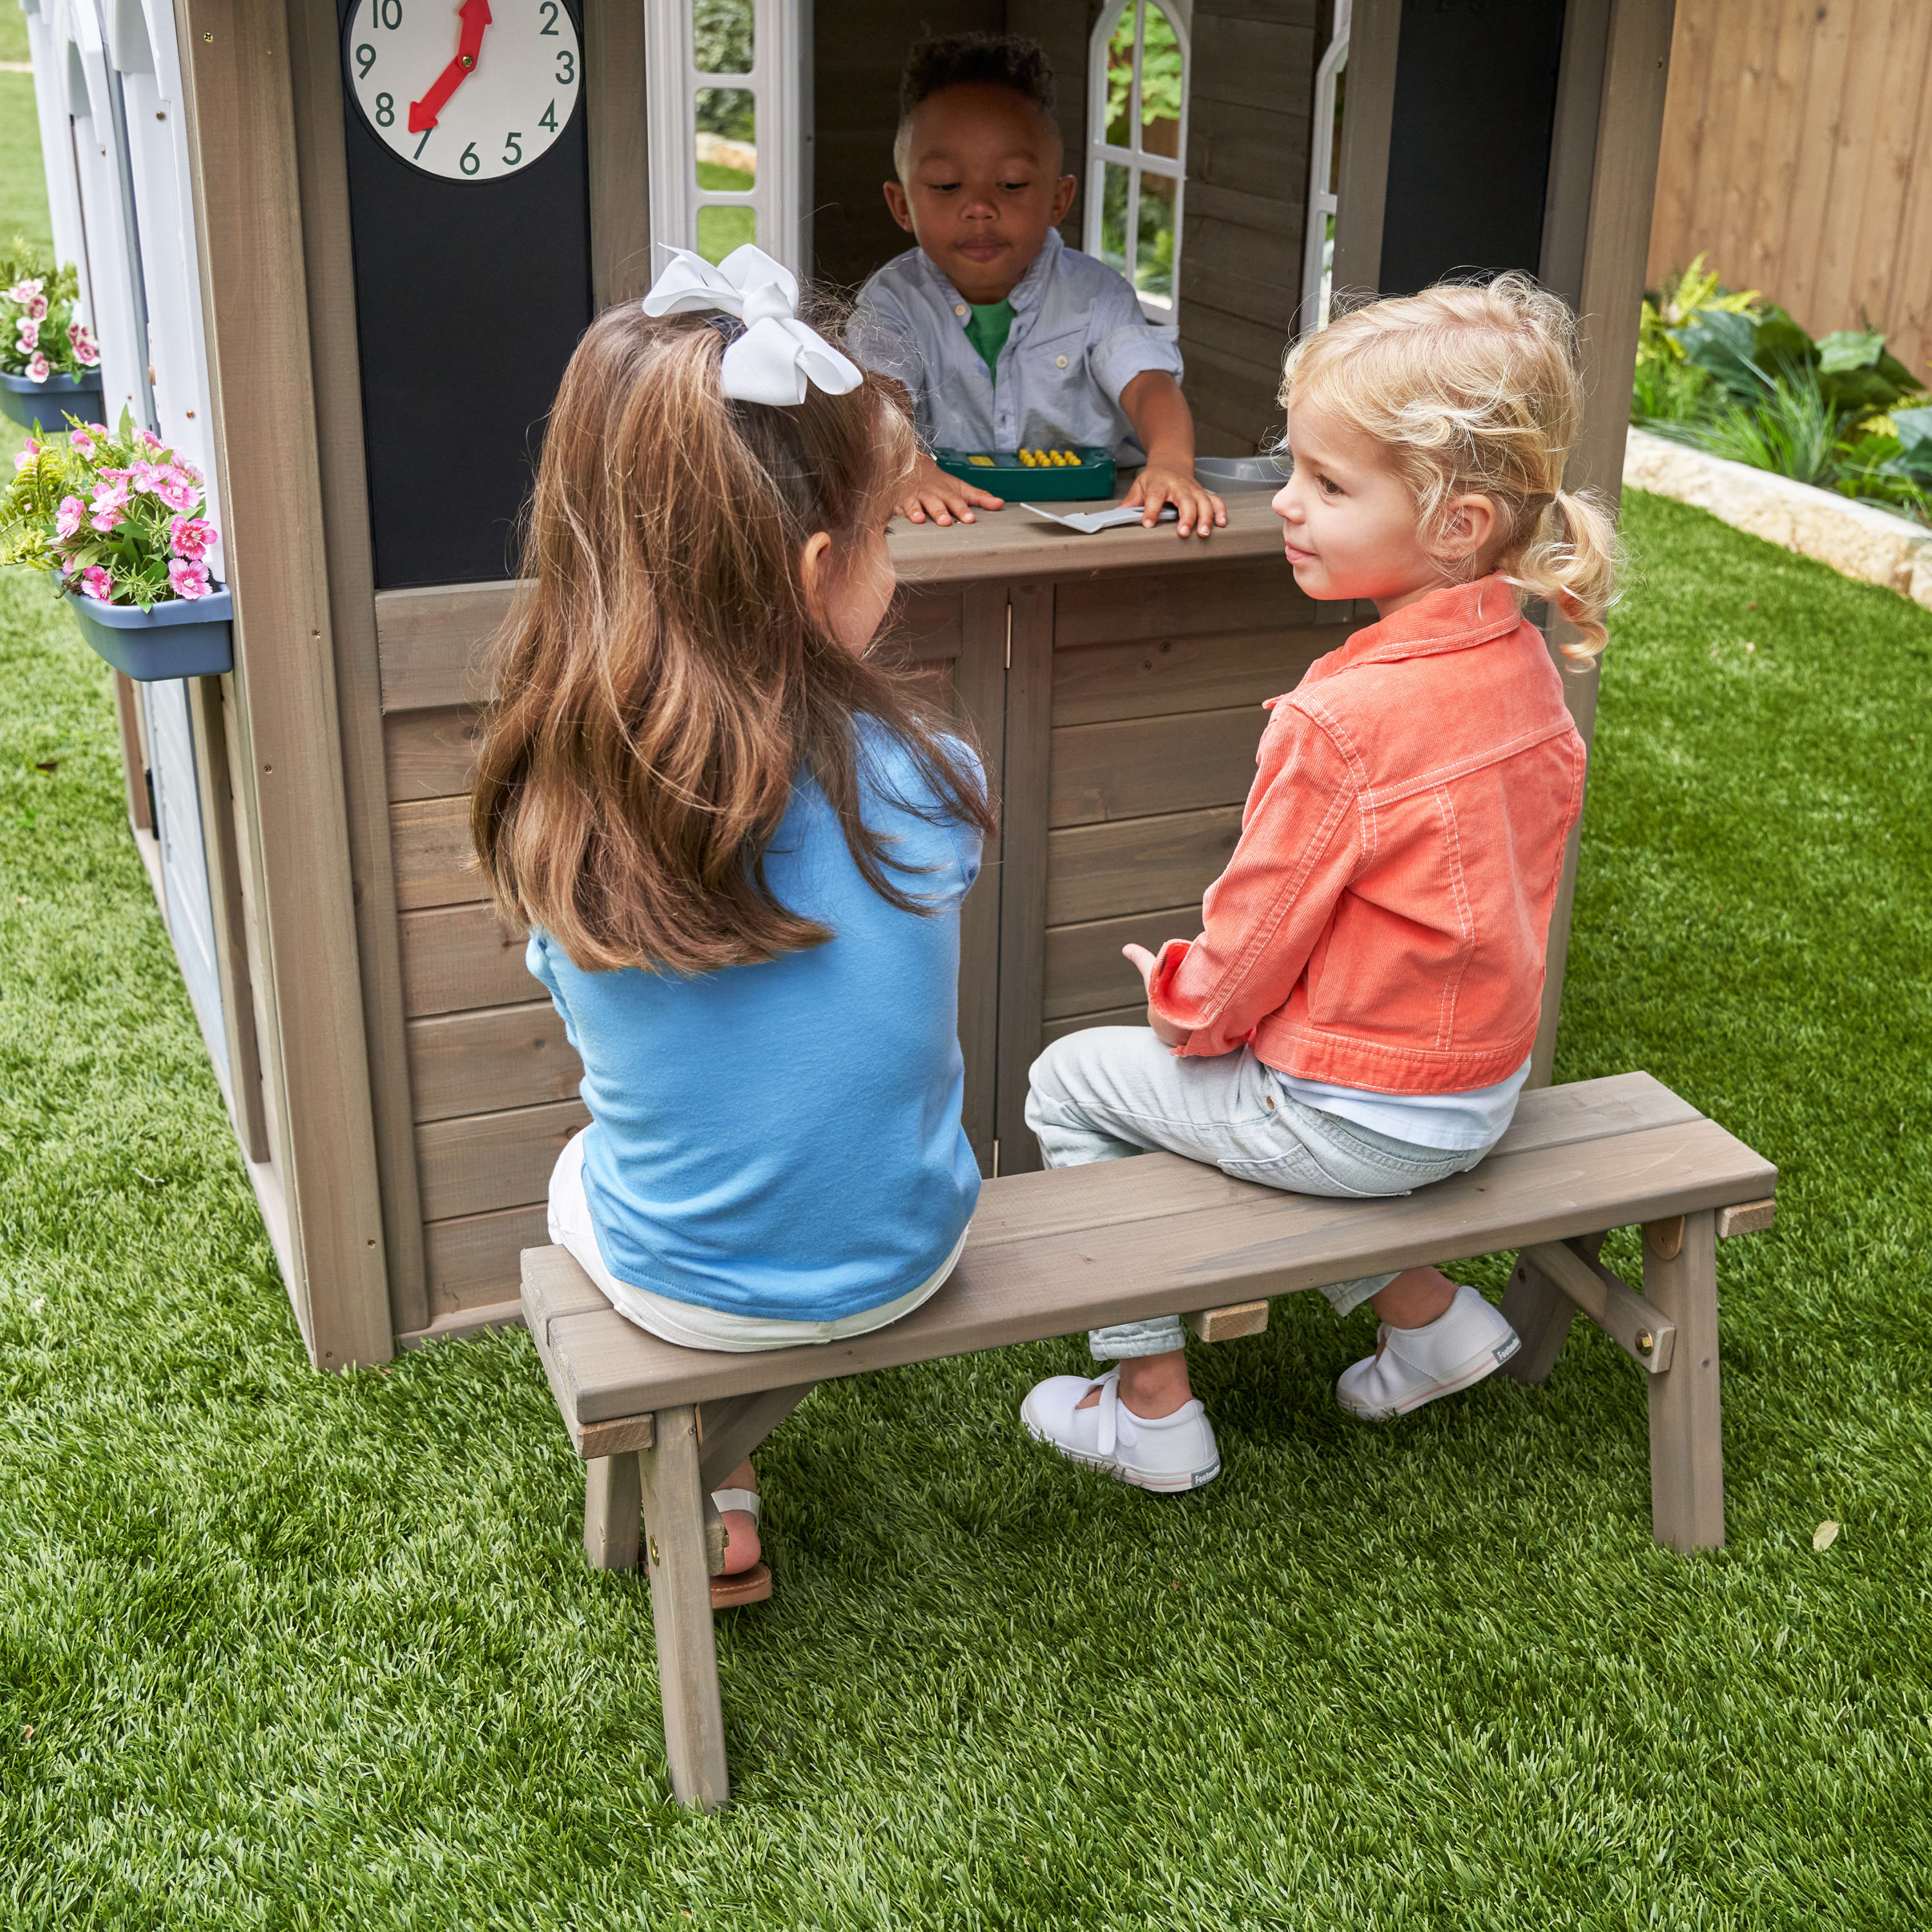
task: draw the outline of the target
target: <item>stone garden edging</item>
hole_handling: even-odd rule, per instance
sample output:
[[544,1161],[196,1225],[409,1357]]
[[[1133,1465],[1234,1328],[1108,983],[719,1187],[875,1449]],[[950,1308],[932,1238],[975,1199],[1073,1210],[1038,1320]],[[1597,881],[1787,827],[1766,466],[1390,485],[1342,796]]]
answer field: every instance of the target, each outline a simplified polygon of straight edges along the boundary
[[1888,588],[1932,610],[1932,531],[1901,514],[1740,463],[1712,456],[1633,427],[1628,433],[1623,482],[1706,510],[1730,525],[1826,564],[1850,578]]

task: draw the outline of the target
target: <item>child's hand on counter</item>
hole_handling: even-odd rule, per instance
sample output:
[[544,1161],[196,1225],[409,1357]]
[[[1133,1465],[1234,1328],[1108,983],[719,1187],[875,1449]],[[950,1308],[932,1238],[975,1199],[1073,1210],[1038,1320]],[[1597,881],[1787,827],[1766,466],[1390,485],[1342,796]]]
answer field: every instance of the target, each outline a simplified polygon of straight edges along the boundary
[[1136,967],[1142,978],[1144,989],[1150,993],[1147,1022],[1158,1039],[1171,1048],[1184,1047],[1191,1037],[1191,1030],[1179,1028],[1160,1016],[1154,1008],[1150,997],[1151,979],[1158,963],[1156,956],[1138,944],[1130,944],[1122,948],[1123,955]]
[[1192,464],[1164,464],[1151,455],[1123,501],[1124,506],[1144,506],[1143,526],[1150,528],[1158,522],[1162,506],[1172,502],[1178,514],[1178,535],[1184,537],[1195,532],[1204,539],[1216,526],[1226,526],[1226,514],[1224,502],[1195,480]]
[[913,472],[902,486],[893,508],[916,526],[930,520],[944,527],[956,521],[973,523],[974,507],[998,510],[1003,507],[1003,500],[943,471],[931,456],[921,452]]
[[1146,464],[1124,501],[1124,506],[1144,508],[1143,526],[1150,529],[1158,522],[1163,506],[1172,502],[1178,513],[1178,535],[1208,538],[1214,527],[1226,525],[1226,512],[1222,500],[1197,483],[1193,467],[1195,441],[1191,412],[1178,382],[1164,370],[1146,370],[1134,377],[1121,392],[1120,402],[1147,455]]

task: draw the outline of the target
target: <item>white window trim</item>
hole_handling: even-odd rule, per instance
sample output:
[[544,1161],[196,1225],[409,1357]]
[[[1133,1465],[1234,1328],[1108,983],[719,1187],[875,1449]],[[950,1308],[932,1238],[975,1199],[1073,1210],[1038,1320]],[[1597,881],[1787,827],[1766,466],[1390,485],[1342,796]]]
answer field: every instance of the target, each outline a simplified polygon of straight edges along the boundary
[[1336,0],[1333,34],[1316,75],[1309,193],[1300,317],[1302,331],[1325,326],[1328,302],[1324,288],[1330,278],[1330,262],[1327,248],[1327,222],[1338,212],[1337,184],[1330,180],[1338,78],[1347,64],[1352,0]]
[[[758,245],[803,277],[809,272],[812,21],[811,0],[754,0],[754,63],[748,74],[700,74],[695,67],[694,12],[689,0],[653,0],[645,9],[649,104],[647,140],[652,243],[696,249],[698,209],[705,206],[748,206],[756,210]],[[754,95],[758,163],[754,187],[746,193],[726,193],[698,188],[695,172],[695,92],[700,87],[745,88]]]
[[[1108,46],[1124,14],[1136,0],[1115,0],[1102,11],[1090,37],[1087,116],[1089,132],[1082,246],[1086,253],[1101,257],[1104,218],[1105,164],[1110,162],[1128,169],[1129,188],[1124,233],[1127,242],[1126,278],[1131,285],[1137,239],[1140,176],[1154,173],[1175,182],[1172,298],[1168,302],[1139,294],[1143,314],[1157,324],[1171,326],[1178,322],[1191,75],[1191,5],[1187,0],[1144,0],[1162,12],[1175,34],[1182,58],[1183,86],[1177,160],[1114,146],[1106,140]],[[1141,77],[1144,10],[1136,12],[1135,61],[1129,106],[1129,125],[1136,144],[1141,138]]]

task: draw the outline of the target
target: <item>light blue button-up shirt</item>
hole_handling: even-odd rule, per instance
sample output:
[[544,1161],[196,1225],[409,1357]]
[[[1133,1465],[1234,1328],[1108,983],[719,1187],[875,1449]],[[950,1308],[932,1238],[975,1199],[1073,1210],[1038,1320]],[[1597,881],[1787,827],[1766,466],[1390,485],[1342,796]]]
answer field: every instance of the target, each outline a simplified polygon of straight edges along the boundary
[[1081,446],[1108,448],[1122,463],[1144,460],[1119,398],[1134,377],[1151,368],[1181,377],[1183,362],[1173,333],[1148,324],[1127,280],[1095,258],[1066,248],[1058,231],[1049,230],[1043,248],[1008,298],[1016,314],[1008,338],[992,372],[965,332],[973,311],[964,298],[921,249],[909,249],[874,274],[859,293],[847,345],[866,366],[902,382],[914,401],[916,426],[926,445],[986,452]]

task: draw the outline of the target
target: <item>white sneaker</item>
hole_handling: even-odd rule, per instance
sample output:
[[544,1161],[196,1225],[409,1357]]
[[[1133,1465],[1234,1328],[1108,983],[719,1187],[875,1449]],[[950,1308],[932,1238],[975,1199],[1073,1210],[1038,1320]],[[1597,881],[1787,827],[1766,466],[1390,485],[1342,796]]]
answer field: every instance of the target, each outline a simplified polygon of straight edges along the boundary
[[[1050,1378],[1033,1388],[1022,1406],[1022,1421],[1034,1439],[1048,1443],[1066,1458],[1150,1491],[1181,1493],[1205,1485],[1220,1473],[1221,1463],[1216,1439],[1200,1400],[1192,1398],[1168,1416],[1151,1420],[1136,1415],[1120,1402],[1118,1366],[1098,1381],[1073,1375]],[[1096,1385],[1101,1392],[1099,1402],[1084,1411],[1077,1406]]]
[[1422,1328],[1404,1330],[1384,1324],[1378,1330],[1379,1353],[1352,1364],[1338,1379],[1335,1392],[1339,1405],[1363,1420],[1393,1420],[1439,1397],[1468,1388],[1491,1374],[1518,1350],[1520,1338],[1498,1310],[1468,1285],[1461,1285],[1444,1314]]

